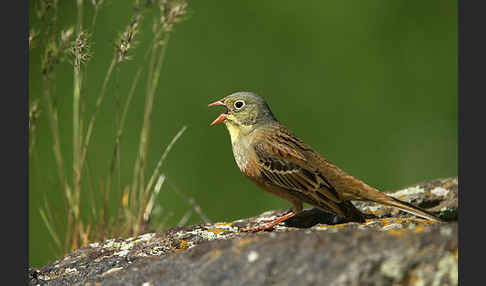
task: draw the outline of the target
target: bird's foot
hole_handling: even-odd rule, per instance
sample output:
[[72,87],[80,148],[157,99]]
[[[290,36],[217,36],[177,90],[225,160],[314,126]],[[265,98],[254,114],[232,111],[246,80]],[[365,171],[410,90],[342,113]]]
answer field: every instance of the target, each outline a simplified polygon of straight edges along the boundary
[[272,229],[275,225],[277,225],[282,222],[296,215],[295,214],[292,210],[291,212],[290,212],[275,219],[269,222],[259,226],[256,226],[244,228],[241,230],[244,232],[255,232],[268,230]]

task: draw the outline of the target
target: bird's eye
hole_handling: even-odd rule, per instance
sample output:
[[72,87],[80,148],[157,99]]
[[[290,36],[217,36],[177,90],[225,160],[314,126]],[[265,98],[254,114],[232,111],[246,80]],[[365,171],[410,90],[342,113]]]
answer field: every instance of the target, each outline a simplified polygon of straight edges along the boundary
[[245,104],[246,103],[242,100],[239,100],[235,102],[234,105],[236,109],[241,109]]

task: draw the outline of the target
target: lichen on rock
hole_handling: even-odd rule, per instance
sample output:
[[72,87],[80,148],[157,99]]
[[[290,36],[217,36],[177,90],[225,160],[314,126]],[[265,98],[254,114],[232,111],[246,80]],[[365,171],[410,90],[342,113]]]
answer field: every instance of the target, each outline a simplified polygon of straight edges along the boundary
[[371,217],[363,223],[333,223],[333,216],[314,210],[305,210],[303,219],[277,225],[272,231],[254,233],[240,232],[242,228],[262,223],[270,218],[285,212],[285,210],[270,211],[251,218],[234,221],[175,228],[159,233],[149,233],[126,239],[117,238],[90,244],[38,269],[29,269],[30,285],[246,285],[421,285],[458,285],[458,247],[457,230],[458,178],[447,178],[423,183],[389,194],[422,207],[449,221],[448,223],[436,223],[372,203],[356,202],[356,206]]

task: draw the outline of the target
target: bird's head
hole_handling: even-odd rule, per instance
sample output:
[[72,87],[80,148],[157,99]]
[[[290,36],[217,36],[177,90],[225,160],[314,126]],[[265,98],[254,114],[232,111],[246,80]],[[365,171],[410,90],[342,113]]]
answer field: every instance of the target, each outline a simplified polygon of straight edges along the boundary
[[275,121],[275,119],[265,100],[260,96],[254,93],[248,92],[236,92],[208,105],[209,106],[213,106],[220,105],[226,107],[226,112],[221,114],[210,124],[211,126],[222,122],[229,128],[231,127],[241,129],[252,129],[256,126],[270,122]]

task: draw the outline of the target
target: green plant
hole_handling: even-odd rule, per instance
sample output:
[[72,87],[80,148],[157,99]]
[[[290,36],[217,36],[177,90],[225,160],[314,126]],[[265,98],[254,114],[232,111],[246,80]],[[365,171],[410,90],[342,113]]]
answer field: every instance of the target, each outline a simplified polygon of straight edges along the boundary
[[[111,61],[96,99],[94,111],[88,114],[83,107],[84,92],[88,82],[89,63],[97,59],[93,51],[92,39],[95,29],[98,13],[107,7],[104,0],[92,0],[90,6],[86,1],[76,0],[77,15],[75,24],[60,30],[57,23],[59,2],[55,0],[44,0],[37,3],[36,14],[39,24],[29,32],[29,49],[41,48],[41,57],[42,97],[30,98],[29,115],[29,152],[31,156],[36,146],[37,124],[38,117],[46,114],[53,143],[52,147],[57,169],[57,176],[64,201],[64,209],[62,213],[53,213],[48,200],[44,200],[44,205],[40,210],[40,215],[59,250],[64,253],[93,241],[103,240],[108,237],[125,236],[133,236],[149,230],[149,224],[155,200],[165,179],[165,175],[161,173],[161,167],[168,153],[186,129],[185,125],[176,134],[163,153],[154,170],[150,172],[147,166],[147,154],[153,105],[169,39],[175,25],[185,18],[188,3],[184,0],[173,0],[135,1],[132,15],[127,25],[116,40]],[[147,47],[146,58],[140,61],[121,111],[121,116],[116,115],[117,130],[109,169],[106,177],[96,191],[90,179],[87,158],[95,124],[105,98],[110,92],[108,85],[111,81],[116,81],[114,74],[122,69],[122,63],[134,59],[134,48]],[[127,114],[132,102],[139,80],[146,68],[147,86],[145,92],[145,106],[136,160],[132,170],[133,176],[130,184],[123,186],[119,179],[115,185],[116,174],[122,168],[120,161],[120,143],[123,137]],[[56,71],[57,65],[71,63],[73,76],[72,97],[72,166],[66,167],[66,154],[61,150],[62,140],[60,135],[59,114],[55,101]],[[153,24],[151,42],[140,44],[135,41],[141,32],[140,28],[147,15],[151,15]],[[120,203],[114,216],[109,210],[110,191],[116,190]],[[82,215],[81,200],[90,200],[92,219]],[[84,9],[92,9],[92,16],[89,28],[83,23]],[[101,209],[96,207],[95,201],[101,201]],[[64,237],[60,234],[64,230]]]

